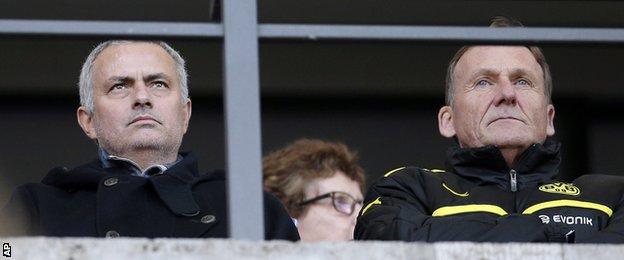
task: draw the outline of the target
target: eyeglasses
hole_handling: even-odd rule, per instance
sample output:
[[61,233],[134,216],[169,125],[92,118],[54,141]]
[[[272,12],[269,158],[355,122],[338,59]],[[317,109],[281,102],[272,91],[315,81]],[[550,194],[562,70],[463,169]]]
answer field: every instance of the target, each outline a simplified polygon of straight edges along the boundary
[[338,191],[334,191],[317,196],[303,201],[298,204],[300,206],[304,206],[318,201],[327,198],[331,197],[333,206],[338,212],[348,215],[352,214],[355,208],[356,204],[362,205],[364,201],[355,199],[355,198],[347,193]]

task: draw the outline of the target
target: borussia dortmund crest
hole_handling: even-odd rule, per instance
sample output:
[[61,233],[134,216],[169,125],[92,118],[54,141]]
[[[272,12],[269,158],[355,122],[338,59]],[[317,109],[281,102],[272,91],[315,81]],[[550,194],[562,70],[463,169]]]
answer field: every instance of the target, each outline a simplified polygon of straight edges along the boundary
[[556,182],[554,183],[546,184],[539,187],[539,190],[544,192],[562,194],[576,196],[580,194],[580,189],[572,184],[566,183]]

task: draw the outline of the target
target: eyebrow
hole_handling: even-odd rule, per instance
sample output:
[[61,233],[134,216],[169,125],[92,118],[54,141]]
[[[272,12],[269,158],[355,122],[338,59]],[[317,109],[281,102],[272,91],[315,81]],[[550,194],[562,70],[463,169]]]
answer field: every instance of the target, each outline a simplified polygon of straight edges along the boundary
[[[488,68],[482,68],[473,73],[471,76],[473,79],[480,75],[483,75],[492,76],[500,74],[499,70]],[[526,69],[522,68],[516,68],[511,71],[510,76],[515,77],[521,75],[534,76],[538,76],[536,75],[532,75],[534,74],[530,71]]]
[[534,74],[530,71],[522,68],[518,68],[513,70],[512,70],[510,75],[514,77],[516,77],[520,75],[524,75],[528,76],[532,78],[535,76],[535,77],[539,78],[539,75],[532,75]]
[[488,68],[482,68],[472,73],[471,78],[473,79],[480,75],[485,75],[489,76],[496,75],[500,74],[497,70]]
[[113,82],[132,82],[135,80],[131,77],[127,76],[113,76],[109,78],[108,81]]
[[164,73],[153,73],[155,74],[150,74],[146,76],[145,76],[143,80],[146,82],[149,82],[158,79],[163,79],[167,81],[171,81],[170,77]]
[[[149,82],[158,79],[164,79],[168,81],[171,81],[170,77],[168,76],[164,73],[153,73],[155,74],[150,74],[145,76],[143,79],[144,82]],[[128,76],[113,76],[108,79],[108,81],[113,82],[121,82],[128,83],[133,82],[136,80],[132,77]]]

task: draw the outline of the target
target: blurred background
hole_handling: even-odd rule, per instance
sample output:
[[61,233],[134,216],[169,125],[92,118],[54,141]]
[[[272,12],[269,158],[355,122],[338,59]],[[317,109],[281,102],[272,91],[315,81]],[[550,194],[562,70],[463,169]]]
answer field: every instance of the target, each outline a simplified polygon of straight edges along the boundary
[[[436,112],[444,102],[444,79],[447,63],[461,44],[412,42],[261,40],[260,45],[260,68],[262,103],[262,145],[264,153],[277,149],[298,138],[305,137],[341,141],[358,151],[370,182],[388,170],[408,164],[429,168],[443,168],[445,151],[455,143],[440,136],[437,130]],[[54,166],[74,167],[96,158],[96,146],[83,134],[76,121],[75,112],[79,102],[76,84],[82,63],[94,45],[107,38],[63,37],[14,37],[0,34],[0,205],[5,204],[15,186],[28,182],[37,182]],[[582,174],[593,173],[624,175],[623,155],[619,151],[624,145],[624,118],[621,114],[624,103],[624,74],[621,69],[624,58],[624,45],[576,45],[568,44],[542,46],[553,72],[556,134],[555,138],[563,142],[564,164],[560,175],[567,181]],[[433,1],[363,0],[351,1],[329,0],[258,0],[259,23],[430,25],[455,25],[486,26],[494,15],[504,15],[516,18],[531,27],[624,27],[624,2],[614,1]],[[222,40],[165,39],[187,59],[193,108],[190,130],[185,137],[182,150],[195,152],[200,157],[200,168],[204,171],[224,167],[224,131],[222,101]],[[220,22],[220,3],[205,0],[173,1],[158,0],[144,1],[97,0],[87,1],[0,0],[0,19],[32,19]]]

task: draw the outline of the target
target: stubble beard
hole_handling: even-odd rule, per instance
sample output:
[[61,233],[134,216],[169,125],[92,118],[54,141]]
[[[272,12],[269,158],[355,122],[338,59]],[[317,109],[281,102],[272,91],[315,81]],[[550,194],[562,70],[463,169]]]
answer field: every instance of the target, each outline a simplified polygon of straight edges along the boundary
[[109,154],[131,159],[135,157],[150,158],[155,162],[164,163],[168,163],[165,160],[177,153],[181,143],[181,137],[175,136],[169,133],[159,135],[154,133],[140,132],[146,130],[138,130],[130,135],[111,131],[104,130],[99,124],[95,124],[95,130],[97,134],[99,146],[108,152]]

